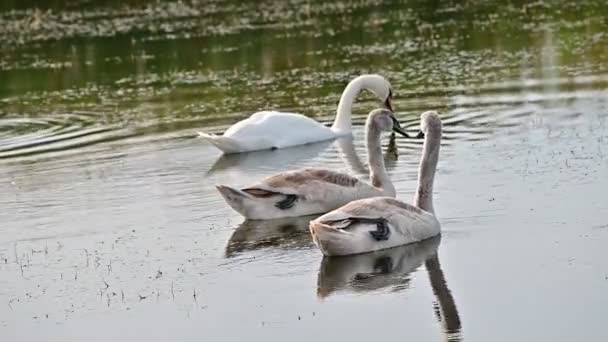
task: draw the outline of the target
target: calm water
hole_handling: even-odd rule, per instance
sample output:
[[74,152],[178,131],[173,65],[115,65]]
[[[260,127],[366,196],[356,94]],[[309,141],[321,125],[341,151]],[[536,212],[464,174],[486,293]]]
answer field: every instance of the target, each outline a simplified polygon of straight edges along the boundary
[[[604,1],[487,1],[481,2],[397,1],[381,2],[263,1],[248,5],[233,1],[168,2],[144,1],[23,1],[8,0],[0,3],[0,336],[7,341],[250,340],[451,341],[604,341],[608,302],[608,62],[608,4]],[[395,88],[395,108],[406,128],[416,129],[420,112],[431,109],[441,112],[445,131],[437,179],[435,206],[444,235],[421,244],[347,258],[324,259],[307,234],[308,218],[246,223],[215,193],[214,184],[244,185],[278,171],[306,166],[329,167],[366,177],[363,123],[366,113],[378,105],[370,94],[361,94],[355,108],[355,137],[286,150],[225,156],[195,137],[196,130],[219,132],[258,109],[297,111],[331,123],[341,91],[352,76],[368,72],[386,74]],[[387,164],[400,199],[410,200],[414,189],[420,141],[385,137]]]

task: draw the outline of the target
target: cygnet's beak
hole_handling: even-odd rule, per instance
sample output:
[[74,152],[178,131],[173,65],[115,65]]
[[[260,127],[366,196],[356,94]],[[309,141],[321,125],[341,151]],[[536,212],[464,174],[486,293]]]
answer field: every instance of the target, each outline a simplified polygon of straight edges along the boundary
[[393,116],[392,115],[393,125],[393,131],[397,132],[398,133],[407,138],[411,138],[403,129],[400,124],[398,120]]
[[419,131],[419,132],[415,138],[418,139],[422,139],[426,136],[425,135],[423,131]]

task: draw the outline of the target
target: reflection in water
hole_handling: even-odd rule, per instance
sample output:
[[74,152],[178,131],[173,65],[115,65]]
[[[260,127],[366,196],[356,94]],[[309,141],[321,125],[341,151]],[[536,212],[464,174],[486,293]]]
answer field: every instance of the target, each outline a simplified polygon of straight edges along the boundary
[[392,132],[390,136],[389,143],[387,146],[386,151],[384,157],[385,162],[385,166],[387,170],[390,170],[396,167],[396,164],[399,156],[398,145],[396,141],[396,136],[394,132]]
[[336,139],[336,146],[339,151],[339,156],[342,161],[349,167],[351,171],[358,174],[367,175],[369,172],[367,168],[358,155],[353,142],[354,136],[347,136]]
[[452,295],[449,289],[440,265],[437,251],[441,240],[441,235],[421,242],[365,254],[337,257],[323,257],[318,275],[317,294],[318,298],[324,298],[341,291],[364,292],[383,290],[395,292],[409,288],[411,273],[424,263],[428,273],[432,289],[437,301],[434,305],[434,311],[448,341],[462,341],[460,317]]
[[[283,170],[294,167],[300,162],[310,161],[331,145],[334,141],[340,158],[353,173],[361,175],[368,175],[370,171],[357,152],[352,136],[346,136],[332,140],[275,150],[256,151],[252,152],[235,154],[222,154],[211,167],[207,173],[209,175],[222,171],[235,169],[245,172],[252,170],[266,169],[273,170]],[[389,170],[393,169],[396,165],[398,154],[396,136],[392,133],[387,147],[385,153],[385,167]]]
[[[369,175],[369,170],[366,164],[362,162],[354,146],[352,137],[343,137],[336,140],[336,145],[340,153],[339,156],[352,172],[363,175]],[[398,158],[397,139],[394,132],[391,133],[384,157],[385,161],[385,168],[388,170],[395,169]]]
[[324,257],[318,274],[317,294],[321,299],[339,291],[368,292],[392,287],[392,291],[399,291],[409,287],[409,274],[420,266],[427,258],[436,253],[441,237],[435,237],[421,242],[373,252],[349,256],[337,257]]
[[312,159],[331,144],[330,140],[321,142],[309,144],[283,149],[273,150],[257,151],[245,153],[231,154],[222,154],[219,158],[212,166],[207,174],[209,175],[221,171],[236,168],[245,172],[252,170],[264,169],[279,170],[283,170],[287,167],[299,161],[304,161]]
[[268,248],[282,248],[289,249],[314,247],[309,231],[309,222],[320,215],[311,215],[301,217],[276,219],[274,220],[246,220],[239,225],[230,238],[226,247],[225,256],[230,257],[242,252]]
[[448,341],[462,341],[461,328],[461,323],[459,314],[451,292],[447,286],[447,283],[440,264],[438,254],[436,253],[426,260],[425,264],[429,277],[432,289],[437,301],[434,305],[434,310],[438,320],[442,325]]

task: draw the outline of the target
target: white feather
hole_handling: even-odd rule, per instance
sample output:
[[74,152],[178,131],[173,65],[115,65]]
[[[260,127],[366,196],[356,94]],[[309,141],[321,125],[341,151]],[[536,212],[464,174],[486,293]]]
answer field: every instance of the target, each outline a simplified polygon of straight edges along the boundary
[[212,144],[227,154],[270,149],[277,149],[323,141],[351,134],[351,107],[361,89],[368,89],[384,102],[390,103],[391,94],[389,81],[378,75],[362,75],[349,82],[342,95],[338,106],[336,118],[331,128],[301,114],[272,111],[261,111],[253,114],[248,118],[236,123],[227,129],[222,136],[198,132],[199,136]]

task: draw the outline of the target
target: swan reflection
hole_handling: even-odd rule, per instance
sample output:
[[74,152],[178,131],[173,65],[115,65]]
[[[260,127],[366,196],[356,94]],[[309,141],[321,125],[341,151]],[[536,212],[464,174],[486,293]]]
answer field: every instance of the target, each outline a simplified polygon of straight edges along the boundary
[[[337,150],[339,157],[352,172],[365,177],[369,172],[368,168],[362,160],[356,150],[352,136],[346,136],[332,140],[283,149],[275,150],[268,150],[245,153],[231,154],[222,154],[211,167],[207,173],[208,176],[221,171],[228,171],[237,170],[240,172],[248,173],[252,170],[268,169],[269,170],[283,170],[291,167],[299,162],[313,159],[333,144]],[[395,134],[392,133],[387,147],[385,153],[385,161],[387,170],[391,170],[395,167],[398,154]]]
[[421,242],[379,251],[356,255],[337,257],[323,257],[318,275],[317,290],[317,297],[323,298],[343,292],[370,292],[379,290],[397,292],[409,288],[411,280],[410,275],[424,263],[436,301],[432,305],[438,321],[441,325],[447,341],[462,341],[460,317],[453,297],[441,268],[437,251],[441,240],[441,236],[437,236]]
[[401,246],[369,253],[338,257],[324,257],[322,261],[318,276],[317,291],[318,297],[323,298],[341,291],[360,292],[366,292],[387,289],[391,291],[399,291],[409,287],[410,273],[416,270],[427,259],[436,253],[440,240],[440,236],[417,243]]
[[226,170],[237,169],[246,173],[252,170],[266,169],[277,170],[282,170],[299,161],[315,158],[318,154],[329,147],[333,141],[325,141],[290,148],[274,150],[267,150],[244,153],[230,154],[222,154],[211,167],[207,174],[210,175],[220,171]]
[[363,163],[356,150],[354,143],[354,136],[347,136],[336,139],[335,143],[335,147],[337,148],[339,157],[346,166],[355,174],[367,176],[369,173],[367,166]]
[[393,169],[396,167],[399,156],[398,145],[397,145],[395,133],[391,133],[388,145],[387,145],[384,157],[385,162],[385,166],[388,170]]
[[462,336],[461,332],[462,328],[460,318],[453,296],[447,285],[446,279],[440,264],[438,254],[435,254],[425,261],[425,267],[429,276],[430,283],[436,300],[433,304],[434,309],[437,319],[442,326],[443,330],[448,341],[462,341]]
[[295,249],[302,248],[310,248],[314,247],[310,234],[308,226],[310,221],[320,215],[311,215],[302,217],[275,219],[273,220],[246,220],[239,225],[230,238],[227,244],[225,252],[226,257],[232,257],[239,253],[269,248]]
[[[365,178],[369,173],[369,168],[361,159],[357,152],[353,141],[353,137],[343,137],[336,140],[335,144],[338,150],[340,158],[347,167],[354,173]],[[385,150],[384,155],[385,167],[387,170],[391,170],[395,168],[398,157],[398,152],[395,133],[393,131],[389,137],[389,142]]]

